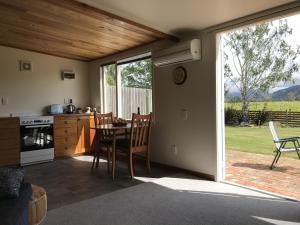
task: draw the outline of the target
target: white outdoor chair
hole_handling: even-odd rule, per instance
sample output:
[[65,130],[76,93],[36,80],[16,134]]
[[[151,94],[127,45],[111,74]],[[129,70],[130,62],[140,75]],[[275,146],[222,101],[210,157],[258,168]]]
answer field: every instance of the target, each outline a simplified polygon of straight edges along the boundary
[[[291,152],[296,151],[298,155],[298,156],[300,160],[300,145],[298,139],[299,141],[300,137],[279,138],[278,137],[274,125],[272,121],[269,122],[269,127],[272,135],[273,137],[273,141],[275,144],[276,148],[275,150],[276,154],[274,159],[272,163],[270,168],[273,169],[277,163],[280,157],[282,152]],[[294,147],[285,147],[287,143],[292,143]]]

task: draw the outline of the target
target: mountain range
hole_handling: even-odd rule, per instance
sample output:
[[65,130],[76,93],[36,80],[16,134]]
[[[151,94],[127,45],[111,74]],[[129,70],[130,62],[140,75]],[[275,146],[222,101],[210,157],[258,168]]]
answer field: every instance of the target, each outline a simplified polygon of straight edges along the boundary
[[[292,86],[282,89],[279,90],[269,94],[260,94],[255,97],[256,100],[263,100],[270,99],[279,101],[282,100],[289,100],[291,97],[296,99],[300,99],[300,85],[295,85],[293,86]],[[226,100],[235,99],[242,97],[238,91],[229,91],[229,92],[226,97]]]

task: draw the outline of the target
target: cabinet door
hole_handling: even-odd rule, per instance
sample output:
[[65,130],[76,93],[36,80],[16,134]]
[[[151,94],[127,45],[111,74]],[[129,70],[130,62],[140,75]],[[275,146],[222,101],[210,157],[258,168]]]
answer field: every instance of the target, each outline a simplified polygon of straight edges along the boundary
[[17,165],[20,163],[20,129],[19,125],[20,123],[18,118],[0,118],[0,166]]
[[[95,129],[90,129],[90,151],[94,151],[95,150],[97,146],[96,141],[96,133]],[[92,115],[90,118],[90,128],[95,128],[95,123],[94,118]]]
[[88,116],[83,116],[78,118],[77,128],[78,140],[80,144],[79,144],[77,149],[76,150],[76,154],[88,152],[90,151],[90,120]]

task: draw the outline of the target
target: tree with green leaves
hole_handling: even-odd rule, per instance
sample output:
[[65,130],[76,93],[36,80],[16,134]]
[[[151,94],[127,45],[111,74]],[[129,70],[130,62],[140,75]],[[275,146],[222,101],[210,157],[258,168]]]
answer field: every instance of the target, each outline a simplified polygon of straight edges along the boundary
[[256,25],[243,28],[226,34],[223,39],[224,59],[224,73],[225,77],[229,82],[237,87],[240,93],[242,102],[243,121],[248,123],[248,111],[249,103],[259,94],[265,93],[271,88],[280,82],[293,81],[292,75],[300,68],[295,61],[300,52],[299,46],[295,49],[286,42],[286,37],[292,34],[292,30],[288,25],[287,20],[281,20],[277,22],[267,22]]
[[[122,65],[120,65],[122,86],[129,87],[142,88],[151,89],[152,87],[152,66],[151,59],[144,59],[146,60],[142,60]],[[106,79],[107,84],[110,85],[116,85],[115,66],[116,65],[112,64],[105,67]]]

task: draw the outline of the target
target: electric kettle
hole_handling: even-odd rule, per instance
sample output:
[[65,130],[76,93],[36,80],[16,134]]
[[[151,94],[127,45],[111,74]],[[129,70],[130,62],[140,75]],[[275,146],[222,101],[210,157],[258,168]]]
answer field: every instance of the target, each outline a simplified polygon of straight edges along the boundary
[[69,105],[67,105],[66,109],[66,113],[70,114],[75,113],[76,109],[75,104],[74,106],[71,98],[70,101]]

